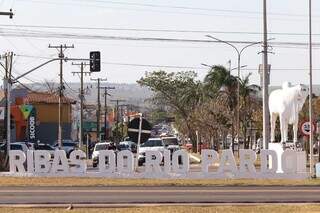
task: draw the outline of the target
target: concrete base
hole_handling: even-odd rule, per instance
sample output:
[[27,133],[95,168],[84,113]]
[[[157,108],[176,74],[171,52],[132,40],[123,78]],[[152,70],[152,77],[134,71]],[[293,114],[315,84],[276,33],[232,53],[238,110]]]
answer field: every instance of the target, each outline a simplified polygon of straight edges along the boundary
[[[280,143],[269,143],[269,148],[270,150],[274,150],[277,154],[278,166],[277,173],[283,173],[282,166],[282,155],[284,151],[283,149],[283,145]],[[300,173],[305,173],[306,171],[306,153],[303,151],[296,151],[297,155],[297,172]],[[269,165],[272,165],[272,158],[270,158],[269,161]],[[288,165],[293,162],[284,162]]]
[[[282,166],[282,161],[281,157],[283,153],[284,152],[283,147],[281,143],[269,143],[269,149],[275,151],[277,153],[277,157],[278,165],[277,173],[283,173]],[[269,165],[272,165],[272,158],[269,158]]]

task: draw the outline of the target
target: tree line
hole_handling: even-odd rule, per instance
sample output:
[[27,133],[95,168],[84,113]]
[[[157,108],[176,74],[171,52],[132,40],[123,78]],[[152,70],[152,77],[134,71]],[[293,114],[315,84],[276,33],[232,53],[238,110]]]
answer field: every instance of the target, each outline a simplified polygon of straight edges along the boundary
[[[173,116],[175,119],[175,126],[181,134],[187,136],[193,144],[195,150],[197,133],[201,141],[211,147],[219,150],[221,142],[225,142],[228,136],[233,141],[238,139],[243,141],[246,149],[253,145],[250,141],[251,134],[247,134],[251,129],[261,130],[262,126],[262,100],[260,94],[260,86],[249,83],[251,73],[241,78],[232,75],[229,70],[222,66],[218,65],[211,67],[203,80],[198,79],[196,72],[192,71],[184,71],[175,73],[163,71],[157,71],[147,72],[137,83],[148,88],[154,92],[154,96],[150,100],[154,106],[153,111],[163,116]],[[237,125],[238,107],[240,107],[239,119],[240,131],[238,136],[236,129]],[[238,97],[238,85],[240,97]]]

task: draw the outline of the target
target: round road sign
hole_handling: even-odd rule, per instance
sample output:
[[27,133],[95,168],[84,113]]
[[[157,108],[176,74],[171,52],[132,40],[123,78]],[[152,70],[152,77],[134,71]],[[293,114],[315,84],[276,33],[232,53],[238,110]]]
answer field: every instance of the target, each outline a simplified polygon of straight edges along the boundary
[[[139,126],[140,118],[135,118],[129,122],[128,127],[128,135],[132,141],[138,143],[139,130]],[[141,138],[140,141],[141,144],[147,141],[149,138],[151,134],[151,129],[152,129],[151,125],[146,119],[142,118]]]
[[[311,135],[310,134],[310,122],[308,121],[306,121],[302,123],[300,128],[303,134],[307,136]],[[315,130],[315,126],[316,125],[312,124],[312,129],[314,133]]]

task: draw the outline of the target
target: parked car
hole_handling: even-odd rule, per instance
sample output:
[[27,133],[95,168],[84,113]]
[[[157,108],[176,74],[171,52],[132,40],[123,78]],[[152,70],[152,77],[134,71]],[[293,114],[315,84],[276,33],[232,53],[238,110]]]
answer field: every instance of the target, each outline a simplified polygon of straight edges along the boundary
[[177,138],[173,136],[171,137],[163,137],[161,138],[163,141],[167,149],[171,151],[171,154],[176,151],[179,150],[180,150],[180,146]]
[[48,144],[45,144],[42,143],[38,144],[36,147],[35,145],[35,150],[45,150],[49,152],[52,158],[54,157],[54,153],[56,149],[57,151],[58,147],[56,147],[56,148]]
[[[71,140],[67,140],[69,139],[65,140],[65,139],[63,140],[62,141],[62,145],[61,149],[65,151],[66,152],[66,156],[69,157],[71,152],[77,149],[78,147],[78,143]],[[55,148],[59,148],[59,145],[57,141],[56,142],[54,146]]]
[[28,149],[30,150],[34,150],[35,148],[35,143],[30,142],[26,141],[20,141],[22,142],[18,141],[13,143],[22,143],[26,145],[27,145]]
[[132,152],[132,153],[136,153],[137,151],[137,144],[135,142],[129,141],[123,141],[119,143],[118,148],[119,151],[126,150],[128,150]]
[[166,146],[162,139],[160,138],[150,138],[144,143],[140,145],[139,150],[138,165],[140,166],[144,164],[145,162],[145,152],[148,151],[159,151],[163,154],[166,149]]
[[[10,150],[20,150],[24,152],[25,154],[26,155],[27,155],[27,151],[29,150],[28,146],[24,143],[14,142],[15,143],[10,143]],[[1,145],[0,148],[1,152],[4,152],[5,151],[7,147],[6,143],[5,143]]]
[[92,156],[93,162],[93,167],[97,167],[97,166],[99,162],[99,152],[103,150],[116,150],[116,147],[113,142],[104,142],[100,143],[96,143],[94,149]]

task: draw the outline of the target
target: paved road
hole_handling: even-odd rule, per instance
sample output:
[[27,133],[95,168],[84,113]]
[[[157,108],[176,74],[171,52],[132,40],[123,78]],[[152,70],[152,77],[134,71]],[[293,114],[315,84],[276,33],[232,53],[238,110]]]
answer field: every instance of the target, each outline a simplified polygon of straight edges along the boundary
[[311,186],[313,187],[1,187],[0,192],[0,204],[66,204],[70,203],[77,204],[109,204],[142,203],[250,203],[254,202],[263,203],[300,203],[309,202],[320,203],[320,187]]

